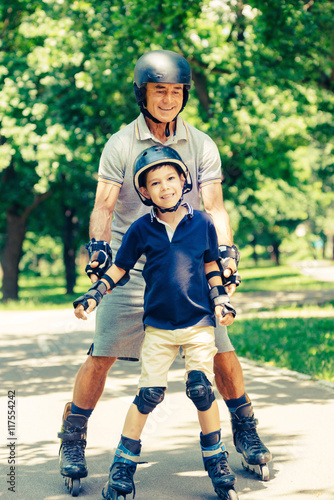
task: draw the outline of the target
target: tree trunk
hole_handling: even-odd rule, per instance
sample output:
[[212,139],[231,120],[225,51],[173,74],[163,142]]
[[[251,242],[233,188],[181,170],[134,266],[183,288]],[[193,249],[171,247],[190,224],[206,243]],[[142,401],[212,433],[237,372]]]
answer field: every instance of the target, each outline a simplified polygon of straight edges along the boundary
[[19,215],[8,213],[6,218],[7,222],[7,233],[5,246],[3,252],[2,260],[3,278],[2,293],[3,291],[3,301],[5,302],[9,300],[18,300],[18,286],[19,264],[21,258],[23,241],[24,241],[26,230],[26,219],[24,215],[19,216]]
[[64,259],[66,282],[66,293],[71,295],[74,291],[74,289],[76,282],[76,269],[75,260],[76,252],[74,246],[74,237],[75,225],[73,221],[74,211],[70,208],[65,208],[64,239]]
[[22,247],[26,232],[26,223],[29,215],[39,204],[51,195],[50,191],[36,197],[31,205],[27,207],[22,214],[13,213],[13,210],[9,209],[6,216],[7,223],[6,240],[1,261],[3,272],[3,282],[2,286],[3,298],[3,302],[10,300],[18,300],[18,286],[19,264],[22,254]]
[[276,241],[275,240],[272,244],[272,259],[274,260],[275,264],[279,266],[280,264],[280,254],[279,247],[280,243]]
[[255,265],[255,267],[258,263],[258,255],[256,250],[257,240],[256,235],[253,235],[253,240],[251,244],[252,245],[253,251],[252,255]]

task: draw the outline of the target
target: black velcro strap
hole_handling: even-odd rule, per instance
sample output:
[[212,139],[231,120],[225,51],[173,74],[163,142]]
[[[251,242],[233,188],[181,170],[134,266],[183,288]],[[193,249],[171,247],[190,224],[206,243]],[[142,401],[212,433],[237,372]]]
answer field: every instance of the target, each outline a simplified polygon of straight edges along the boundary
[[230,302],[229,296],[226,291],[224,287],[225,286],[215,286],[213,287],[212,287],[209,294],[211,301],[213,307],[220,306],[224,307],[223,308],[223,312],[222,313],[223,317],[230,313],[235,317],[236,315],[236,311],[235,309]]
[[85,247],[88,251],[90,260],[94,253],[100,250],[104,251],[109,257],[112,261],[112,251],[108,242],[100,240],[95,240],[95,238],[92,238],[89,243],[86,244]]
[[228,302],[229,302],[229,297],[224,287],[224,286],[219,285],[221,286],[216,286],[212,287],[209,293],[210,299],[214,307],[218,305],[223,305]]
[[85,440],[86,436],[86,434],[85,433],[75,432],[71,433],[65,432],[58,432],[57,436],[60,438],[64,441],[74,441]]
[[235,273],[230,276],[231,277],[225,278],[222,274],[222,281],[224,286],[227,286],[231,284],[236,284],[234,285],[239,286],[241,282],[241,278],[238,272],[236,271]]
[[108,283],[110,287],[110,291],[111,290],[116,287],[116,285],[112,278],[109,275],[105,274],[100,278],[106,280]]
[[96,301],[96,305],[98,305],[101,301],[103,297],[107,290],[107,285],[101,281],[97,281],[97,282],[93,284],[91,288],[82,296],[76,299],[73,303],[73,307],[75,308],[80,304],[82,304],[85,311],[88,307],[88,299],[93,299]]
[[213,277],[221,277],[221,272],[217,271],[213,271],[211,272],[207,274],[206,273],[206,277],[208,281]]
[[224,259],[228,259],[230,258],[234,259],[237,265],[238,265],[240,258],[240,253],[235,245],[230,246],[226,245],[220,245],[219,248],[219,252],[220,258]]

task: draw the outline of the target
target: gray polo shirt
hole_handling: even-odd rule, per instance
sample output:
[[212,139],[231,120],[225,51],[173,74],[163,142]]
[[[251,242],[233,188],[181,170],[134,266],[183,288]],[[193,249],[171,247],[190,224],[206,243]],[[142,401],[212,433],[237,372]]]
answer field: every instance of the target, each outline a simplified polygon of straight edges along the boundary
[[[133,181],[133,169],[135,161],[140,152],[147,148],[161,143],[150,131],[141,113],[138,118],[110,137],[102,153],[99,168],[99,182],[106,182],[121,187],[114,211],[111,229],[112,233],[112,245],[113,251],[117,250],[123,236],[131,224],[140,217],[149,212],[150,208],[145,206],[140,200],[134,188]],[[184,121],[179,115],[176,124],[176,132],[163,144],[175,149],[189,169],[193,184],[193,190],[185,195],[185,201],[191,204],[196,209],[200,209],[201,204],[200,195],[200,188],[205,184],[221,182],[221,163],[218,148],[210,137]]]

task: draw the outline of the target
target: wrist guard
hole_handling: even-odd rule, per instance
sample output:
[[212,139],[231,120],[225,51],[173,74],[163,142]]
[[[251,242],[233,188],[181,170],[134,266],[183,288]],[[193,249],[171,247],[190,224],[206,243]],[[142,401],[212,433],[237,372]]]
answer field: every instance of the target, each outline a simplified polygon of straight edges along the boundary
[[[235,244],[231,247],[226,245],[219,245],[219,258],[217,261],[221,274],[223,286],[227,286],[231,284],[236,284],[237,287],[241,282],[240,276],[237,271],[237,267],[240,259],[240,253]],[[224,271],[227,269],[231,269],[232,273],[227,279],[224,275]]]
[[[77,298],[73,303],[73,307],[75,308],[80,304],[82,304],[85,310],[89,307],[88,300],[89,299],[94,299],[96,302],[96,306],[97,304],[98,306],[102,299],[108,288],[106,284],[105,283],[101,281],[96,281],[84,295]],[[109,280],[108,281],[110,284]]]
[[[95,238],[92,238],[89,243],[84,246],[88,251],[90,260],[89,264],[86,266],[85,271],[89,278],[93,273],[99,278],[103,277],[102,276],[112,264],[112,251],[108,242],[104,241],[96,241]],[[91,259],[92,255],[97,252],[98,252],[97,258],[93,260],[95,260],[99,263],[98,267],[91,268]]]
[[89,242],[89,243],[85,244],[85,248],[87,249],[89,254],[89,258],[91,259],[92,255],[98,251],[101,250],[105,252],[110,258],[112,261],[112,251],[108,242],[104,241],[98,241],[94,239],[96,238],[92,238]]
[[231,277],[225,278],[223,275],[222,278],[223,286],[227,286],[231,284],[236,284],[234,285],[239,286],[241,282],[241,278],[238,272],[236,271],[235,273],[230,276]]
[[236,246],[237,245],[230,246],[224,245],[220,245],[218,249],[219,251],[219,258],[217,262],[222,272],[228,268],[235,272],[237,268],[240,258],[240,254]]
[[209,295],[213,308],[217,306],[221,306],[223,307],[223,311],[222,313],[223,317],[230,313],[235,317],[236,315],[236,311],[235,309],[230,302],[229,296],[228,295],[225,290],[224,286],[215,286],[210,289]]

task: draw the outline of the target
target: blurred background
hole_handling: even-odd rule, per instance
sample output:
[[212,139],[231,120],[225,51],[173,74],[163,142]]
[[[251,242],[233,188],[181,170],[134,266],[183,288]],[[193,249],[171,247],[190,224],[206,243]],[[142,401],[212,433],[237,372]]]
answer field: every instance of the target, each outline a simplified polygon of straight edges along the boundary
[[295,370],[326,381],[334,381],[334,195],[333,191],[334,171],[334,3],[330,0],[262,0],[245,2],[241,0],[107,0],[0,0],[0,193],[1,311],[71,308],[73,299],[87,289],[89,282],[83,271],[88,259],[84,244],[89,240],[88,227],[94,200],[100,154],[109,137],[135,118],[139,110],[133,94],[133,69],[138,58],[147,51],[162,48],[179,52],[189,61],[193,72],[191,95],[183,116],[190,123],[210,135],[219,147],[222,163],[222,187],[236,243],[241,251],[240,271],[242,282],[234,298],[239,318],[228,331],[239,355],[257,361]]
[[70,304],[72,296],[88,286],[82,273],[88,258],[83,244],[88,241],[89,216],[93,207],[100,154],[108,138],[138,115],[133,89],[133,69],[138,58],[147,51],[162,48],[176,51],[184,55],[192,67],[193,81],[189,103],[183,113],[183,118],[210,135],[218,146],[221,156],[224,199],[231,218],[235,242],[241,250],[241,268],[290,266],[302,261],[332,261],[334,257],[334,159],[334,92],[334,6],[332,1],[276,0],[268,1],[216,0],[151,0],[150,5],[141,0],[85,1],[51,0],[0,0],[0,171],[1,187],[0,232],[2,307],[13,307],[13,303]]

